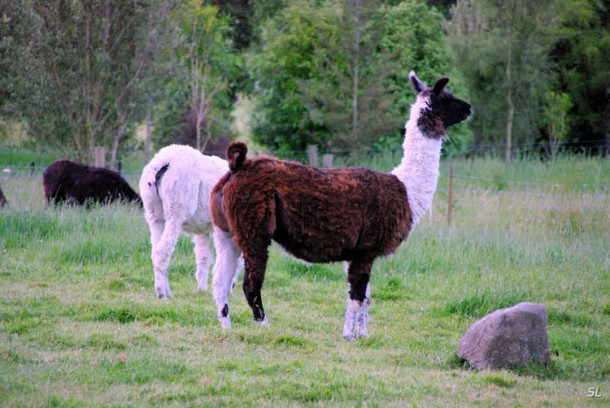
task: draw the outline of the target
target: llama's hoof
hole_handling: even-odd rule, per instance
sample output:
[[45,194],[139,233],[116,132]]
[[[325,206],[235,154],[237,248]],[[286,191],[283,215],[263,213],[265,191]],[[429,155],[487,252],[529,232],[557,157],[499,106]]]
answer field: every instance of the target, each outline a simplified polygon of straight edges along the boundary
[[159,299],[168,300],[169,300],[170,297],[172,297],[172,293],[170,292],[158,292],[157,295]]
[[343,337],[350,342],[354,342],[355,340],[355,338],[353,334],[344,334]]
[[231,323],[229,317],[219,317],[218,319],[221,325],[222,329],[230,329],[231,327]]
[[369,336],[367,328],[368,327],[358,326],[356,330],[357,332],[357,336],[360,338],[368,338]]
[[208,286],[207,282],[203,283],[198,284],[197,290],[200,291],[206,291],[208,290]]
[[262,326],[267,327],[269,327],[270,326],[266,316],[262,319],[264,320],[256,320],[256,324],[257,323]]

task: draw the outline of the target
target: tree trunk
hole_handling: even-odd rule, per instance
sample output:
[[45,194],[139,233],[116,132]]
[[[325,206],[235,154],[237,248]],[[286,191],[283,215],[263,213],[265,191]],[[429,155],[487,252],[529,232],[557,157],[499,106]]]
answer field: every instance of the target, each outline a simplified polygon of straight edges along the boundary
[[603,116],[606,118],[604,122],[606,130],[606,139],[604,142],[603,150],[604,149],[603,153],[605,157],[609,157],[610,155],[610,104],[609,102],[606,106],[606,114]]
[[197,112],[196,115],[196,128],[196,149],[201,152],[201,120],[199,112]]
[[111,153],[110,168],[110,169],[115,170],[116,170],[116,162],[119,145],[120,141],[122,138],[125,132],[125,125],[121,124],[115,135],[113,142]]
[[504,157],[505,164],[509,164],[511,160],[512,136],[512,132],[514,116],[514,105],[513,105],[511,92],[509,89],[507,96],[507,105],[508,105],[506,122],[505,145],[505,159]]
[[144,162],[147,163],[149,162],[151,153],[151,129],[152,125],[151,110],[152,101],[150,97],[149,99],[146,120],[145,143],[144,158]]
[[505,73],[506,77],[507,95],[506,99],[507,105],[507,112],[505,134],[505,164],[508,165],[511,160],[512,136],[512,132],[514,116],[514,107],[512,99],[512,83],[511,74],[512,52],[513,35],[512,28],[510,24],[509,28],[507,58],[506,69]]
[[358,102],[359,73],[360,45],[360,0],[354,0],[355,10],[355,45],[353,76],[353,89],[352,112],[352,131],[355,137],[359,132]]

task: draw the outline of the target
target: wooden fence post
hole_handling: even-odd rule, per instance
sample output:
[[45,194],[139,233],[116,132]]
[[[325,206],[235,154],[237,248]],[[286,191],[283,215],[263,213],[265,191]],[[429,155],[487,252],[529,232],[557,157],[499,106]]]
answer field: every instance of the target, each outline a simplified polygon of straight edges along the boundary
[[448,206],[447,213],[448,225],[450,225],[452,220],[453,204],[453,186],[454,172],[453,165],[450,165],[449,179],[448,200]]
[[98,167],[105,168],[105,148],[103,147],[95,147],[94,151],[95,161],[95,166]]
[[309,165],[316,167],[318,166],[318,149],[317,145],[308,145],[307,149],[308,153],[309,161]]
[[324,154],[322,157],[322,167],[327,168],[331,168],[333,165],[333,158],[334,158],[333,154]]

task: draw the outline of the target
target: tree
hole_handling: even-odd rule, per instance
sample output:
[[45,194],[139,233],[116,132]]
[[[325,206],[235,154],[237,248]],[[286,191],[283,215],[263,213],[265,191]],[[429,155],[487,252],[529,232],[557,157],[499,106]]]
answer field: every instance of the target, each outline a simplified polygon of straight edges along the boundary
[[280,150],[285,153],[305,150],[308,144],[325,144],[329,137],[329,132],[322,122],[309,113],[300,83],[318,74],[314,68],[315,51],[324,47],[316,44],[323,38],[333,36],[336,29],[334,14],[337,10],[330,7],[316,7],[308,2],[303,2],[285,8],[279,11],[260,28],[260,51],[253,53],[250,60],[256,83],[254,93],[256,101],[252,127],[253,136],[256,141],[275,150]]
[[[412,97],[407,78],[408,71],[414,70],[430,82],[444,74],[456,79],[441,24],[443,19],[441,14],[420,1],[408,0],[393,6],[386,6],[381,1],[365,0],[335,0],[320,5],[315,2],[299,2],[282,10],[264,26],[261,51],[254,59],[255,74],[258,79],[258,101],[254,134],[258,141],[276,149],[303,151],[308,143],[319,144],[323,149],[399,145]],[[454,83],[459,87],[459,79]]]
[[[178,11],[178,42],[175,46],[178,81],[189,89],[187,103],[190,110],[194,113],[195,121],[196,138],[195,147],[200,151],[212,136],[209,117],[218,94],[229,89],[231,85],[230,81],[238,76],[239,65],[239,59],[233,47],[231,38],[232,34],[228,18],[219,14],[217,7],[203,4],[201,0],[190,0]],[[205,129],[205,140],[202,133]]]
[[565,5],[563,15],[563,26],[564,34],[555,44],[551,54],[557,78],[554,88],[555,92],[568,94],[572,103],[572,108],[568,111],[570,126],[569,140],[588,149],[598,149],[606,154],[610,154],[610,74],[610,7],[601,0],[568,0]]
[[[447,36],[443,25],[445,20],[439,11],[418,0],[404,0],[395,6],[387,8],[383,15],[387,30],[380,43],[380,64],[386,64],[389,55],[397,62],[386,81],[386,86],[392,98],[390,108],[391,115],[397,119],[397,126],[392,132],[386,135],[381,146],[396,146],[400,144],[404,135],[404,121],[409,115],[410,107],[413,101],[413,94],[406,74],[412,70],[421,78],[431,84],[442,76],[448,76],[451,80],[448,88],[465,99],[470,99],[460,71],[455,67],[453,55],[448,47]],[[463,122],[451,128],[450,144],[446,145],[444,150],[449,152],[459,150],[468,145],[472,138],[472,133],[469,128],[469,122]]]
[[560,144],[566,140],[569,130],[568,112],[572,107],[572,103],[569,94],[550,91],[546,93],[541,124],[546,128],[549,140],[549,148],[551,156],[555,156],[560,148]]
[[559,12],[555,3],[547,0],[459,0],[452,10],[452,19],[448,26],[451,44],[454,49],[459,68],[467,81],[477,113],[472,123],[479,142],[487,141],[496,142],[502,133],[505,147],[505,160],[507,164],[511,159],[511,152],[517,134],[520,142],[532,139],[537,132],[544,97],[551,81],[549,51],[559,35]]
[[379,52],[381,41],[387,31],[384,12],[378,1],[364,0],[343,0],[337,2],[336,8],[333,18],[333,29],[326,38],[321,38],[315,42],[315,56],[311,63],[315,74],[301,82],[301,92],[303,93],[310,117],[318,118],[330,132],[332,138],[325,147],[365,147],[370,145],[397,125],[397,118],[390,116],[391,100],[386,80],[399,69],[395,56]]
[[3,19],[11,24],[2,24],[3,46],[0,51],[3,63],[10,61],[5,67],[11,84],[1,83],[3,88],[8,87],[9,101],[2,105],[3,112],[24,121],[30,134],[41,143],[50,143],[63,149],[76,148],[80,160],[90,162],[93,146],[102,145],[110,147],[113,164],[127,125],[139,120],[146,108],[141,109],[141,95],[147,88],[147,80],[159,40],[164,37],[158,32],[170,8],[171,0],[128,1],[76,0],[70,1],[20,0],[16,2],[2,0]]

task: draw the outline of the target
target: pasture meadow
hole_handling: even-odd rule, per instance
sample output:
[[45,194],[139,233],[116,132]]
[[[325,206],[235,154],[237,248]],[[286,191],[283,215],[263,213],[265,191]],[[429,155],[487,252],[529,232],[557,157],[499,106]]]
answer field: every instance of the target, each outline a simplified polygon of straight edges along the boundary
[[[273,247],[262,292],[271,327],[256,326],[239,285],[231,295],[232,330],[221,330],[211,292],[196,292],[193,247],[187,236],[180,239],[168,271],[174,296],[169,302],[155,298],[148,228],[139,207],[119,204],[88,209],[68,207],[44,208],[40,176],[0,178],[9,206],[0,211],[0,405],[8,407],[27,406],[360,406],[377,407],[438,406],[608,406],[610,392],[610,160],[567,157],[544,163],[532,161],[515,162],[508,167],[496,160],[445,161],[434,206],[395,254],[376,263],[373,270],[370,338],[349,343],[341,337],[346,301],[346,284],[342,264],[305,266]],[[549,341],[553,360],[549,365],[481,372],[467,368],[455,355],[458,341],[471,324],[488,313],[523,301],[546,304],[549,315]],[[448,166],[455,169],[452,223],[447,225]]]

